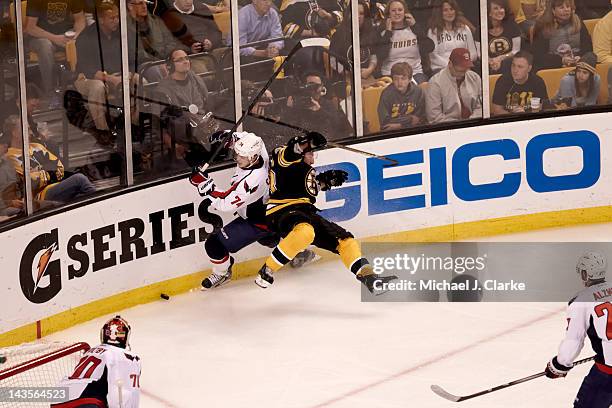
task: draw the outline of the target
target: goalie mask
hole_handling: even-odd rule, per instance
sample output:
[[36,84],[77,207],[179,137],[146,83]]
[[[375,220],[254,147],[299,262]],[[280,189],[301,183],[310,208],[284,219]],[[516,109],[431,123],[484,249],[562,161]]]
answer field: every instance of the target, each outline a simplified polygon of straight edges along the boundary
[[236,141],[233,148],[234,152],[234,158],[239,166],[242,168],[247,168],[256,163],[261,155],[262,149],[265,147],[262,139],[253,133],[247,132],[235,132]]
[[131,329],[127,321],[118,315],[104,324],[100,332],[101,343],[120,347],[125,349],[129,347],[129,337]]
[[576,271],[586,283],[587,280],[600,280],[605,279],[607,264],[605,257],[600,253],[591,251],[583,254],[579,259],[576,266]]

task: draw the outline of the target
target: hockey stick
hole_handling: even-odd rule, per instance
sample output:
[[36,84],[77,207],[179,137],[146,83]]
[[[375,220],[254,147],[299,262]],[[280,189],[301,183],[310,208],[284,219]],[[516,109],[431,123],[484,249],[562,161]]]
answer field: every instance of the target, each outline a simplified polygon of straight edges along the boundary
[[[472,394],[461,396],[454,395],[446,391],[441,387],[437,385],[431,385],[431,390],[441,397],[453,402],[460,402],[497,391],[506,388],[544,376],[546,373],[544,371],[532,375],[503,384]],[[595,356],[575,361],[571,367],[594,360]]]
[[363,155],[375,158],[382,160],[387,161],[393,166],[400,164],[396,160],[388,158],[388,157],[380,155],[358,149],[340,144],[332,142],[327,142],[328,145],[333,147],[338,148]]
[[218,155],[234,132],[235,132],[238,127],[250,113],[256,104],[277,76],[283,69],[292,56],[301,49],[307,47],[329,47],[330,43],[330,40],[325,38],[306,38],[298,42],[291,50],[286,57],[261,89],[252,100],[247,109],[233,126],[222,141],[217,147],[206,163],[198,167],[199,172],[205,172],[210,165]]

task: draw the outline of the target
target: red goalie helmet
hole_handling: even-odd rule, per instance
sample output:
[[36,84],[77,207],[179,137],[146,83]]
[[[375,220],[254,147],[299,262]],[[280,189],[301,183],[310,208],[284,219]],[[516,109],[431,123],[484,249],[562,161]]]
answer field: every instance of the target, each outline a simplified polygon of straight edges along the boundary
[[127,321],[118,315],[105,323],[101,329],[100,334],[101,343],[108,344],[126,349],[129,345],[129,337],[131,329]]

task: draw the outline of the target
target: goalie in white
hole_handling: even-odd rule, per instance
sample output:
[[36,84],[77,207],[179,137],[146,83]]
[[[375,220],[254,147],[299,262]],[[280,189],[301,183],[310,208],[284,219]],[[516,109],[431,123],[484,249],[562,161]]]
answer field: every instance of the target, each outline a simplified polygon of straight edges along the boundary
[[[230,255],[255,242],[271,248],[277,244],[279,239],[276,233],[268,229],[265,220],[266,205],[269,198],[269,185],[268,181],[269,165],[269,157],[262,139],[253,133],[247,132],[234,132],[227,148],[231,148],[237,165],[228,189],[224,191],[217,188],[212,178],[196,170],[190,177],[190,181],[197,189],[200,195],[211,199],[211,207],[221,212],[234,212],[238,217],[209,236],[205,242],[205,250],[213,266],[211,275],[202,281],[202,286],[207,289],[215,288],[229,281],[232,275],[233,257]],[[311,260],[315,258],[314,252],[307,250],[301,253],[302,260]],[[227,133],[219,131],[214,142],[219,142],[226,138]]]
[[569,303],[567,310],[567,318],[568,324],[565,339],[561,342],[558,354],[547,364],[546,375],[550,378],[558,378],[566,376],[583,347],[585,338],[588,336],[595,354],[595,363],[588,374],[584,379],[574,402],[574,408],[608,408],[612,406],[612,284],[606,282],[606,260],[603,255],[597,252],[587,252],[580,257],[575,269],[583,281],[586,288],[577,294]]
[[127,321],[118,315],[105,323],[100,332],[101,344],[88,350],[83,356],[76,367],[72,375],[62,380],[58,386],[68,388],[69,401],[51,405],[52,408],[135,408],[139,407],[141,365],[140,358],[129,350],[129,338],[131,329]]

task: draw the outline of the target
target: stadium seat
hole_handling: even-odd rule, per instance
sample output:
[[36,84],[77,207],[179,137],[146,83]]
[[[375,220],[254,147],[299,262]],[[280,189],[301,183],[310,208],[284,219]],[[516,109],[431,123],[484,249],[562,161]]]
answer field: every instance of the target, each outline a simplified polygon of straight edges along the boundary
[[583,22],[585,25],[591,37],[593,36],[593,32],[596,25],[599,22],[600,18],[596,19],[583,20]]
[[489,92],[490,106],[491,112],[493,108],[492,105],[492,100],[495,87],[497,81],[501,76],[501,74],[498,74],[494,75],[490,75],[489,78]]
[[375,133],[380,131],[380,124],[377,110],[380,97],[383,91],[387,85],[383,86],[377,87],[371,87],[364,89],[362,93],[363,103],[363,117],[364,121],[368,123],[368,128],[371,133]]
[[548,97],[551,98],[555,96],[559,89],[561,79],[569,72],[576,68],[570,67],[565,68],[551,69],[538,71],[537,73],[544,81],[546,85]]
[[218,13],[213,13],[213,17],[214,21],[218,28],[222,33],[224,39],[230,36],[231,27],[230,12],[228,11]]

